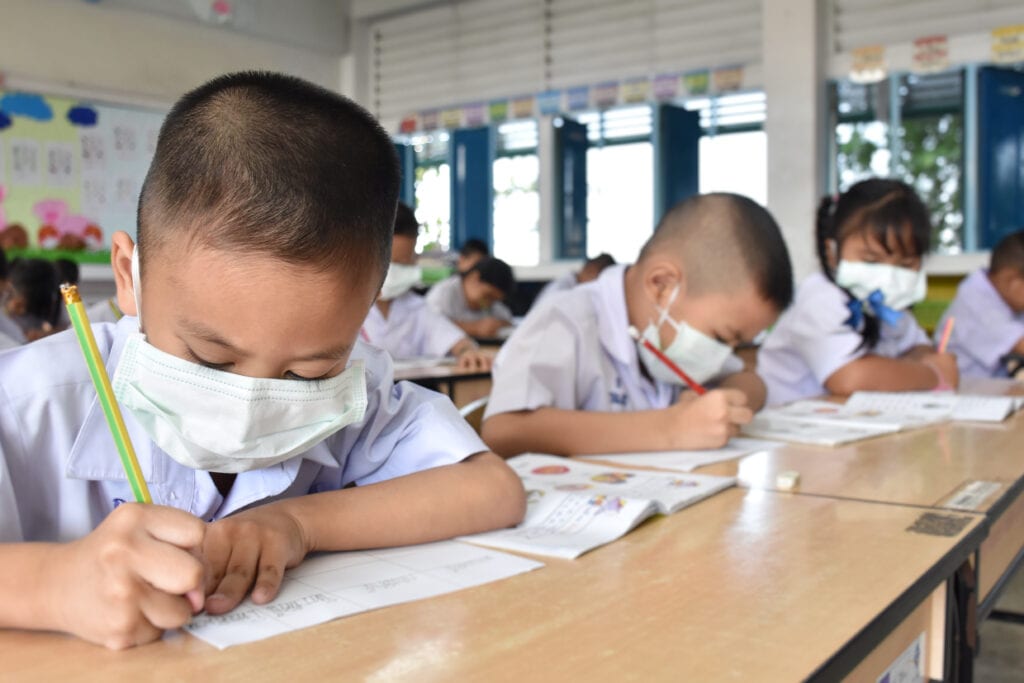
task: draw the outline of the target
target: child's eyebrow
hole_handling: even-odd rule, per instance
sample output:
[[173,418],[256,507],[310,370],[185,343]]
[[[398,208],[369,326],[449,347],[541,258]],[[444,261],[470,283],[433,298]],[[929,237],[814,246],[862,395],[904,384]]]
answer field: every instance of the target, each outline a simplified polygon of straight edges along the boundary
[[347,354],[351,348],[351,344],[342,344],[335,347],[324,350],[296,358],[297,361],[338,360]]
[[221,346],[239,356],[248,356],[248,354],[220,336],[217,332],[209,328],[198,322],[186,319],[181,319],[180,323],[188,332],[204,341]]

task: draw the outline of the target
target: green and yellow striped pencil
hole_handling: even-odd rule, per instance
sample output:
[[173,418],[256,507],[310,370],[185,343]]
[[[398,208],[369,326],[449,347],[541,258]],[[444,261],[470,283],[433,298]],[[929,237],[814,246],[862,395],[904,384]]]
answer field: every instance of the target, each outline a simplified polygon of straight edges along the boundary
[[76,285],[62,284],[60,288],[68,311],[69,317],[81,347],[94,386],[136,501],[142,503],[152,503],[151,496],[143,476],[120,411],[102,358],[99,352],[86,312]]

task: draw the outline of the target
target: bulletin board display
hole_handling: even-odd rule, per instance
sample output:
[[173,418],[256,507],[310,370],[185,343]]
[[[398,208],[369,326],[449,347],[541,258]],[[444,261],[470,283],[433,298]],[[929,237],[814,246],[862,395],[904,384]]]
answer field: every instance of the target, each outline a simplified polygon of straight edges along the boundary
[[0,90],[0,244],[8,253],[70,258],[82,262],[105,262],[109,259],[110,236],[119,229],[135,236],[138,195],[156,147],[156,141],[165,112],[28,93]]

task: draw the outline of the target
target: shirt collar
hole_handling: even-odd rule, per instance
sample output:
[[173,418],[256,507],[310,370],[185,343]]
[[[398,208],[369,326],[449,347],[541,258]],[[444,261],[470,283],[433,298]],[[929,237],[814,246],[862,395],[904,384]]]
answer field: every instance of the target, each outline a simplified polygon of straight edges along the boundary
[[605,269],[595,282],[584,286],[589,286],[597,315],[601,345],[610,356],[627,366],[638,366],[638,356],[635,344],[628,332],[629,322],[625,293],[624,279],[627,265],[615,265]]

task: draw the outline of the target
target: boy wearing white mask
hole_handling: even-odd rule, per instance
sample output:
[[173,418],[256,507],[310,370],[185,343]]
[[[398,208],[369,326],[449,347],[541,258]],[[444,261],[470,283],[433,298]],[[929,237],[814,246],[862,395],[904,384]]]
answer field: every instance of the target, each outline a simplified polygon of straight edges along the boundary
[[93,328],[155,505],[135,505],[119,460],[74,336],[69,331],[0,356],[0,610],[0,627],[64,631],[118,649],[155,640],[199,611],[226,613],[248,594],[260,605],[276,596],[285,569],[299,564],[308,552],[417,543],[516,524],[523,516],[524,496],[518,478],[480,442],[446,398],[405,383],[394,385],[388,355],[358,343],[359,330],[387,270],[399,176],[392,142],[370,115],[351,101],[293,77],[253,72],[223,76],[185,95],[167,115],[139,202],[138,248],[123,231],[113,235],[111,257],[123,320]]
[[[558,295],[527,317],[498,354],[493,373],[494,384],[483,427],[483,438],[496,452],[506,457],[528,451],[565,455],[655,450],[716,448],[725,444],[764,402],[764,384],[732,353],[735,347],[751,340],[774,322],[793,296],[790,261],[779,229],[767,211],[747,198],[726,193],[692,197],[668,211],[632,266],[611,266],[595,281]],[[654,355],[631,339],[632,326],[694,380],[716,387],[699,398],[683,386],[683,381]]]
[[856,184],[835,200],[826,196],[819,209],[816,234],[817,248],[823,272],[809,276],[798,288],[793,307],[783,315],[758,352],[758,371],[768,387],[768,404],[775,405],[825,394],[847,395],[859,390],[904,391],[954,388],[959,380],[955,356],[937,352],[907,308],[925,297],[926,281],[921,262],[929,247],[931,228],[929,212],[911,187],[897,180],[869,179]]
[[410,359],[450,355],[457,358],[458,367],[467,370],[488,370],[492,361],[489,356],[480,352],[476,343],[451,321],[428,306],[423,297],[410,290],[421,282],[422,274],[415,249],[419,228],[412,209],[400,202],[396,216],[389,269],[376,302],[371,308],[362,328],[362,337],[371,344],[388,351],[394,359]]

